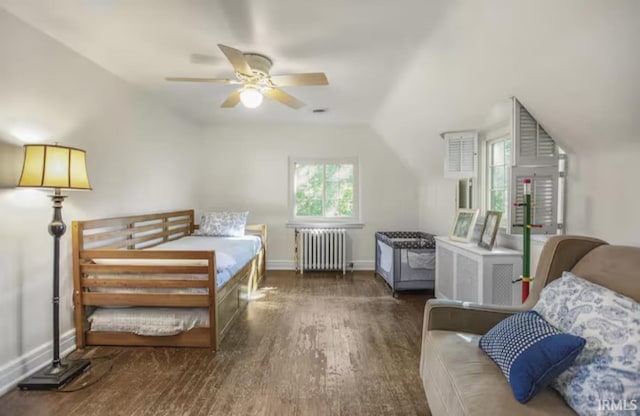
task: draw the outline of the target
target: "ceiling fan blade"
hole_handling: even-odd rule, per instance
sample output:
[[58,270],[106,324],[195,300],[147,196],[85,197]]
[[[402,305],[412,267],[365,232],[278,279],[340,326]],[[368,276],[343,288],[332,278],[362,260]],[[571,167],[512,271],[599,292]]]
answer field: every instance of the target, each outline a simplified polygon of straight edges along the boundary
[[224,108],[232,108],[236,106],[240,101],[240,89],[238,89],[230,94],[228,98],[222,103],[221,107]]
[[295,109],[298,109],[306,105],[301,101],[281,90],[276,88],[268,88],[263,91],[263,95],[269,98],[279,102],[288,106]]
[[208,82],[212,83],[235,84],[240,84],[240,82],[236,80],[227,79],[205,78],[199,78],[177,77],[167,77],[166,80],[169,81],[192,82]]
[[276,75],[270,77],[271,81],[278,86],[293,86],[316,85],[328,85],[329,83],[324,73],[306,73],[302,74]]
[[245,57],[242,51],[236,49],[231,47],[220,44],[217,45],[222,51],[233,66],[236,71],[243,74],[248,75],[253,75],[251,68],[247,62]]

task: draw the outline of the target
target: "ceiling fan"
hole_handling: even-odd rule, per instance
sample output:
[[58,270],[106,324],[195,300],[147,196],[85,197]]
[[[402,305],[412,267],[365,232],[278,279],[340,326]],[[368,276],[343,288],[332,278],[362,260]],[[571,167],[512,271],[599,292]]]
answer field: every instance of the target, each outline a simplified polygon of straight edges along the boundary
[[255,108],[262,104],[263,95],[297,110],[306,104],[285,92],[278,87],[289,86],[322,85],[329,85],[325,73],[312,73],[281,75],[270,75],[269,71],[273,62],[266,56],[255,53],[244,53],[240,50],[221,44],[217,44],[234,68],[236,79],[198,78],[174,77],[167,77],[166,81],[203,82],[219,83],[231,85],[243,85],[233,93],[222,103],[221,108],[233,108],[241,101],[247,108]]

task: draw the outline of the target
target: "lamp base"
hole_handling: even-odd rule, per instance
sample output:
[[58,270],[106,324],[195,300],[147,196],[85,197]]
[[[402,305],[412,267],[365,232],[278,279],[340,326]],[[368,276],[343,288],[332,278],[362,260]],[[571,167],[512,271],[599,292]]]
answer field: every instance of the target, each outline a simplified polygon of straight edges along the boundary
[[51,364],[33,375],[21,382],[18,386],[20,390],[57,390],[63,387],[90,366],[90,361],[84,360],[64,361],[60,368],[53,368]]

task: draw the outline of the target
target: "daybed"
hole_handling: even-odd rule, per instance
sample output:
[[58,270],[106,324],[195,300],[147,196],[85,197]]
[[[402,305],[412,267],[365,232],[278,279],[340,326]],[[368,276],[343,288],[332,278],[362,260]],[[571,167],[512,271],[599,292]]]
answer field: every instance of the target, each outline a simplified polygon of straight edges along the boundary
[[[194,222],[194,210],[165,213],[73,222],[73,263],[76,342],[78,348],[90,345],[200,347],[216,349],[239,313],[246,305],[265,273],[266,225],[246,226],[246,233],[255,237],[196,237],[191,235],[198,227]],[[155,322],[162,330],[152,335],[136,328],[135,323]],[[254,245],[252,254],[247,254],[247,245],[243,239]],[[244,256],[233,256],[239,247]],[[166,320],[169,329],[162,327]]]
[[504,307],[493,305],[482,305],[443,300],[428,300],[425,310],[420,369],[421,377],[432,415],[489,415],[494,416],[509,415],[576,415],[556,391],[547,386],[525,405],[520,404],[514,397],[505,377],[500,370],[478,346],[479,338],[502,320],[515,313],[531,309],[539,299],[542,288],[559,277],[565,271],[570,271],[583,278],[637,301],[640,301],[640,248],[609,245],[605,242],[594,238],[570,236],[551,237],[542,251],[530,296],[521,307]]

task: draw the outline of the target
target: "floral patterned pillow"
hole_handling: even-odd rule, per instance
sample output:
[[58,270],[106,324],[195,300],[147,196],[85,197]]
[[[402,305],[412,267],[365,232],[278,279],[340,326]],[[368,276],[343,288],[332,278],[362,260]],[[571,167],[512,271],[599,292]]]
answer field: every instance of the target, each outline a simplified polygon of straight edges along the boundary
[[552,387],[558,391],[572,408],[580,415],[597,415],[608,414],[607,409],[611,410],[613,404],[640,408],[640,304],[632,299],[581,278],[566,271],[561,278],[555,280],[543,289],[539,300],[534,309],[548,322],[560,330],[586,339],[586,345],[573,364],[552,383]]
[[218,236],[233,237],[244,236],[248,212],[209,212],[202,215],[201,218],[199,228],[194,234],[196,236]]

